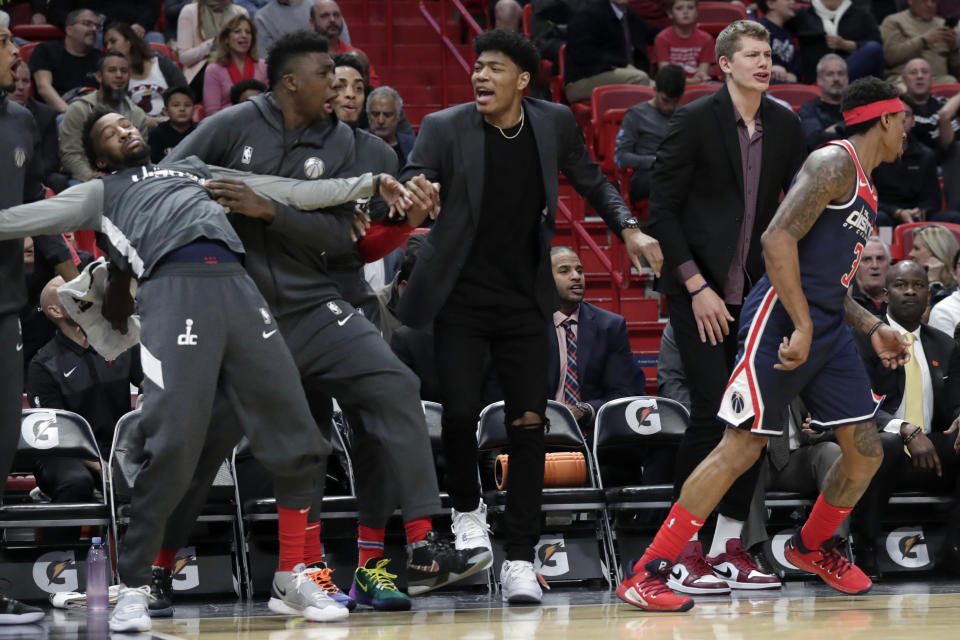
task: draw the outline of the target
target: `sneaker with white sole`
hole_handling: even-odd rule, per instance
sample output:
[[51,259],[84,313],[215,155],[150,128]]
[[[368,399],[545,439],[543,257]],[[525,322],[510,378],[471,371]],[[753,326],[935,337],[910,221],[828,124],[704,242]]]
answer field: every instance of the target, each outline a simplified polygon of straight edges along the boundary
[[16,600],[0,594],[0,624],[5,625],[18,625],[29,624],[41,620],[45,614],[42,609],[24,604]]
[[294,567],[292,571],[275,571],[270,600],[268,604],[269,609],[277,613],[303,617],[313,621],[324,622],[344,619],[348,616],[349,610],[329,596],[313,579],[302,562]]
[[728,594],[731,589],[729,584],[714,573],[713,569],[705,560],[700,542],[695,540],[687,543],[668,574],[666,581],[667,586],[678,592],[696,595]]
[[533,567],[533,563],[528,561],[513,561],[505,560],[502,566],[500,575],[502,598],[510,604],[539,604],[542,599],[542,590]]
[[152,624],[149,614],[149,605],[151,598],[151,588],[149,584],[134,588],[125,587],[120,591],[119,598],[110,619],[109,626],[110,630],[116,632],[145,632],[151,630]]
[[480,548],[492,550],[489,534],[489,526],[487,522],[487,511],[485,502],[481,499],[477,508],[471,511],[463,512],[451,509],[452,522],[451,529],[455,537],[455,549],[460,550]]
[[740,538],[727,539],[725,552],[714,556],[709,556],[705,558],[707,564],[712,567],[713,573],[723,580],[733,589],[757,590],[766,589],[777,589],[781,587],[781,583],[777,575],[762,572],[752,557],[743,547]]

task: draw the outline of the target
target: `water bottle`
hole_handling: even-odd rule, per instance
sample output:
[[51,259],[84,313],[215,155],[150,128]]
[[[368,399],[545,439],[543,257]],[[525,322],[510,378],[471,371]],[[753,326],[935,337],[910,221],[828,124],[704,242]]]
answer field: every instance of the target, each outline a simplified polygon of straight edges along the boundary
[[86,579],[86,600],[88,610],[106,610],[108,606],[108,558],[100,537],[94,537],[86,559],[87,566]]

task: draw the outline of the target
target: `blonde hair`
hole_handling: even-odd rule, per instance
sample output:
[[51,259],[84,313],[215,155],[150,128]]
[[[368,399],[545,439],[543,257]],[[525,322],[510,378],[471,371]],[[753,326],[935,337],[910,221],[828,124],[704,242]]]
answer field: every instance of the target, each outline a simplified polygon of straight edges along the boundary
[[197,25],[199,40],[202,41],[217,37],[223,25],[236,16],[241,15],[245,13],[242,9],[233,4],[232,0],[226,6],[218,19],[210,4],[213,0],[196,0],[197,4],[198,21]]
[[245,22],[249,25],[251,32],[251,45],[248,54],[254,62],[258,61],[257,29],[255,23],[246,15],[240,14],[235,16],[223,25],[217,37],[214,50],[210,56],[210,62],[226,66],[230,65],[231,55],[229,44],[229,38],[231,33],[234,29],[238,28],[241,23]]
[[960,244],[954,234],[946,227],[936,224],[931,224],[916,229],[913,233],[913,240],[921,239],[927,246],[930,251],[944,266],[940,279],[944,287],[951,287],[957,284],[952,272],[954,258],[960,248]]
[[740,41],[744,36],[764,41],[770,43],[770,33],[761,23],[750,20],[737,20],[725,27],[716,38],[715,49],[715,54],[717,61],[723,56],[730,60],[735,53],[741,49]]

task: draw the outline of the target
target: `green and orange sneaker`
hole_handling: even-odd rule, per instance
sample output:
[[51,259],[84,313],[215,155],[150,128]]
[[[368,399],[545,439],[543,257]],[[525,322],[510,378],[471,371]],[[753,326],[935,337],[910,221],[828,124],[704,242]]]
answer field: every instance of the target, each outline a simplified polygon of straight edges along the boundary
[[365,566],[357,568],[354,575],[354,581],[350,589],[349,595],[359,604],[367,605],[381,611],[404,611],[411,609],[411,602],[409,597],[397,589],[393,581],[397,576],[388,572],[385,567],[391,561],[387,558],[375,557],[369,559]]

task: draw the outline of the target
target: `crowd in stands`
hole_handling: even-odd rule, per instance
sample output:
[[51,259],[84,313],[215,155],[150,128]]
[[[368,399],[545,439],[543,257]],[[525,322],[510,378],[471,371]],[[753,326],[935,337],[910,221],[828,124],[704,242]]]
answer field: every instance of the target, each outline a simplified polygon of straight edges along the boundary
[[[335,95],[328,103],[336,120],[349,125],[355,151],[351,174],[401,174],[417,139],[404,110],[404,98],[379,75],[364,52],[351,45],[346,23],[335,0],[32,1],[32,23],[60,25],[65,38],[38,43],[17,73],[17,87],[10,99],[29,108],[37,123],[45,185],[56,193],[104,174],[89,163],[83,125],[100,105],[124,115],[150,143],[152,162],[159,163],[209,117],[252,99],[259,107],[274,98],[262,95],[283,80],[267,75],[268,52],[282,36],[306,27],[326,37],[332,57]],[[900,87],[906,109],[907,142],[899,162],[879,166],[871,176],[879,194],[878,225],[887,228],[921,221],[960,225],[960,84],[951,98],[933,93],[934,85],[956,83],[960,69],[960,45],[955,16],[938,15],[935,0],[883,1],[815,0],[798,8],[793,0],[761,0],[747,8],[770,32],[773,52],[772,83],[818,85],[821,96],[797,107],[803,155],[844,134],[840,95],[852,80],[872,74]],[[915,426],[905,419],[903,372],[884,369],[867,348],[860,349],[876,392],[886,396],[879,415],[886,459],[861,508],[842,527],[874,540],[885,500],[898,489],[948,490],[958,471],[947,432],[960,412],[960,347],[953,339],[960,326],[960,227],[928,225],[909,232],[909,259],[894,265],[888,243],[874,235],[864,246],[851,295],[870,312],[915,336],[913,356],[922,370],[927,413],[906,454],[899,435]],[[658,152],[687,86],[722,82],[713,35],[699,26],[697,0],[664,0],[659,26],[639,15],[632,0],[499,0],[490,8],[497,27],[520,30],[522,5],[532,4],[532,40],[545,60],[565,63],[564,96],[570,104],[588,100],[595,88],[616,83],[652,86],[654,96],[627,109],[615,144],[614,163],[629,175],[629,197],[635,204],[649,199]],[[140,385],[143,375],[135,356],[105,365],[51,292],[64,280],[56,273],[65,261],[81,269],[93,256],[35,251],[32,241],[25,256],[32,295],[24,310],[24,344],[30,344],[25,390],[32,405],[73,410],[89,419],[103,450],[109,450],[111,424],[130,407],[129,384]],[[570,247],[554,247],[550,259],[561,305],[548,332],[550,340],[549,397],[567,405],[589,442],[598,410],[608,399],[645,394],[645,376],[631,353],[626,319],[585,301],[587,286],[581,257]],[[398,357],[419,377],[422,400],[440,400],[432,329],[402,326],[395,312],[417,258],[423,236],[414,233],[401,249],[374,259],[359,246],[324,260],[343,297],[376,324]],[[816,493],[841,450],[835,441],[811,429],[808,411],[799,402],[792,406],[784,436],[771,439],[741,540],[754,553],[766,539],[764,489]],[[662,447],[627,449],[608,459],[606,475],[625,483],[667,484],[673,481],[675,450]],[[96,487],[91,469],[77,464],[46,463],[35,473],[42,493],[56,501],[84,501]],[[658,394],[690,407],[690,393],[672,326],[662,336],[657,371]],[[365,202],[360,225],[396,226],[382,197]],[[575,350],[580,386],[572,396],[564,386],[571,349]],[[488,375],[483,392],[484,403],[502,398],[496,375]],[[876,549],[866,544],[867,572],[877,576]],[[697,587],[723,591],[722,580]],[[156,31],[163,5],[166,31]],[[317,176],[328,177],[320,160]]]

